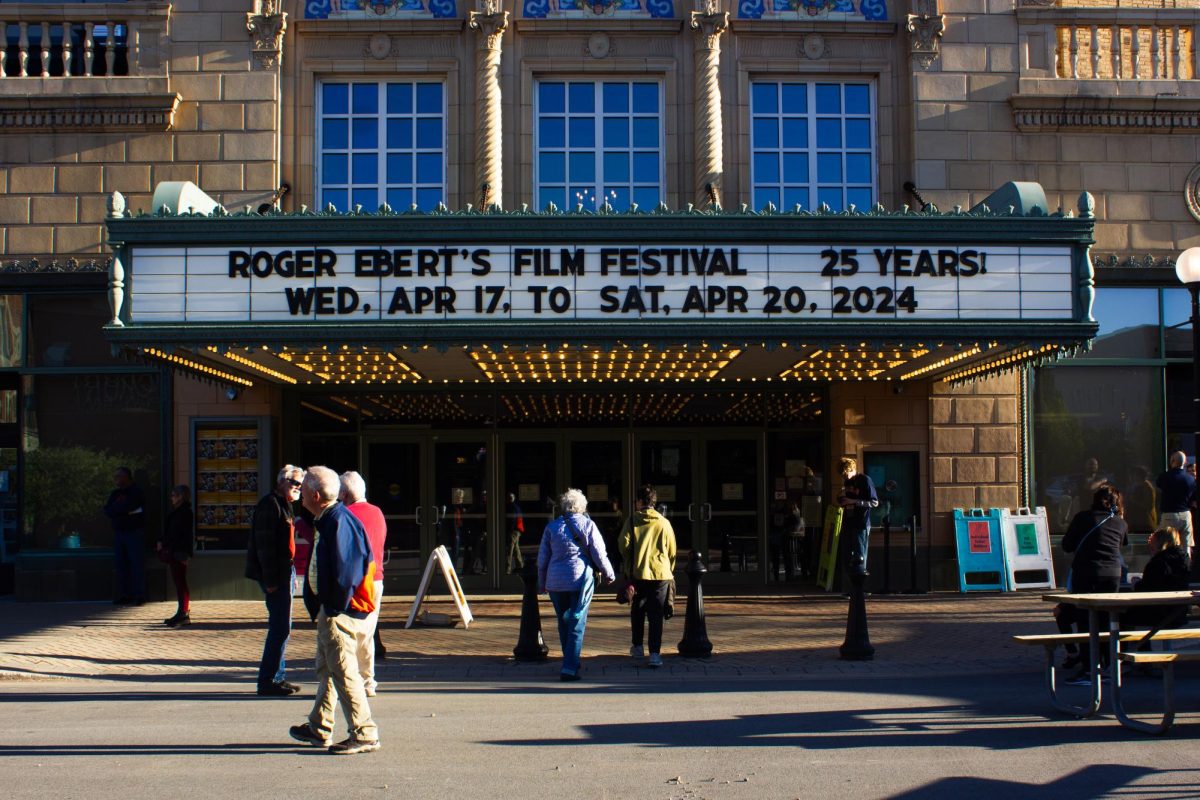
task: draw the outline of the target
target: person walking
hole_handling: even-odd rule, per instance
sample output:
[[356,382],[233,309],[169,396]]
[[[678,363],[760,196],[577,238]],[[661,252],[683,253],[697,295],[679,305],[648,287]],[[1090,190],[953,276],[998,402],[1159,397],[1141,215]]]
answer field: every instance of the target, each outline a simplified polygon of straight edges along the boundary
[[610,585],[616,578],[606,553],[604,541],[594,522],[586,515],[587,501],[581,490],[570,488],[558,499],[562,515],[550,521],[544,529],[538,552],[538,593],[548,593],[555,611],[563,657],[560,675],[562,681],[579,681],[582,649],[589,606],[594,592],[594,571],[601,572],[605,583]]
[[[366,531],[353,513],[337,499],[342,487],[338,474],[324,466],[316,466],[307,469],[301,496],[302,504],[314,515],[315,541],[304,583],[304,604],[316,624],[317,644],[315,667],[317,682],[315,701],[306,722],[289,728],[289,735],[298,741],[324,747],[337,756],[380,750],[378,728],[372,717],[358,663],[358,644],[367,634],[367,620],[375,609],[374,563]],[[331,745],[335,715],[335,699],[343,707],[349,738]]]
[[524,566],[524,559],[521,550],[521,537],[525,530],[523,515],[514,493],[510,492],[506,496],[506,521],[509,531],[509,543],[508,547],[506,573],[521,572]]
[[374,609],[367,617],[357,644],[357,656],[360,674],[363,680],[365,692],[368,697],[374,697],[376,693],[375,664],[377,654],[381,656],[386,652],[379,639],[378,622],[384,591],[384,570],[383,561],[386,544],[387,524],[382,509],[366,501],[366,486],[362,476],[357,471],[347,471],[340,476],[341,486],[340,500],[349,512],[355,516],[364,528],[370,548],[374,571]]
[[268,627],[257,679],[257,693],[261,696],[286,696],[299,692],[300,686],[285,680],[286,661],[285,654],[291,628],[295,549],[293,504],[300,496],[304,470],[292,465],[285,465],[278,473],[275,489],[260,500],[253,514],[250,538],[247,549],[245,576],[258,582],[263,593],[268,615]]
[[189,487],[181,484],[174,487],[170,493],[171,510],[165,522],[162,536],[157,545],[160,559],[168,566],[177,593],[177,609],[175,615],[163,621],[169,628],[190,624],[190,597],[187,579],[187,564],[193,553],[194,514],[191,503],[191,491]]
[[1188,459],[1183,451],[1176,451],[1169,456],[1169,469],[1158,476],[1156,483],[1159,493],[1160,511],[1158,521],[1159,526],[1175,528],[1179,533],[1185,555],[1190,557],[1194,541],[1190,504],[1196,492],[1196,480],[1184,470]]
[[842,492],[838,498],[838,503],[843,509],[839,559],[845,574],[866,575],[869,544],[870,522],[870,512],[879,505],[876,488],[870,477],[857,471],[857,461],[852,458],[842,458],[839,464],[844,481]]
[[113,478],[116,487],[110,494],[103,510],[110,520],[114,537],[114,558],[117,582],[115,605],[143,605],[145,601],[144,553],[145,549],[145,498],[142,490],[134,481],[129,467],[121,466],[115,470]]
[[630,603],[632,645],[629,656],[640,659],[644,656],[643,642],[646,619],[649,618],[649,658],[647,664],[651,669],[662,666],[661,645],[664,614],[676,559],[676,538],[670,522],[656,511],[657,495],[654,487],[648,484],[639,487],[635,495],[635,510],[622,529],[618,540],[626,577],[633,582],[635,593]]

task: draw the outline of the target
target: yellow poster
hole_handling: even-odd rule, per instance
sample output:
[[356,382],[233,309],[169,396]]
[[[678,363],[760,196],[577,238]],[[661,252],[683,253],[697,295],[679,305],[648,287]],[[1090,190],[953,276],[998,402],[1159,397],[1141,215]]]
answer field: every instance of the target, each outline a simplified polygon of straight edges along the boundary
[[831,591],[833,586],[834,572],[837,560],[838,542],[842,523],[843,509],[839,506],[831,505],[826,508],[819,558],[817,581],[827,591]]

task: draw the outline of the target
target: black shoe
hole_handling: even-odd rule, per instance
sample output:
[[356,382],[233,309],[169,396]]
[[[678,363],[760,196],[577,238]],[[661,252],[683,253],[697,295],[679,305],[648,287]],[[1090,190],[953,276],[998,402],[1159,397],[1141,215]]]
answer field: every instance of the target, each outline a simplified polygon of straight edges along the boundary
[[191,622],[189,614],[178,614],[168,619],[164,620],[164,624],[169,627],[173,628],[189,624]]
[[290,696],[296,692],[278,683],[267,686],[258,688],[256,693],[260,696],[275,697],[285,697]]
[[1078,654],[1073,655],[1069,655],[1062,663],[1060,667],[1064,671],[1078,668],[1082,666],[1083,662],[1083,656]]
[[286,680],[282,680],[274,684],[287,690],[291,693],[297,693],[301,690],[301,686],[298,685]]
[[577,674],[569,673],[560,673],[560,682],[570,682],[579,681],[581,677]]
[[289,728],[289,735],[294,739],[298,741],[321,747],[328,747],[332,744],[331,739],[325,737],[312,729],[309,723],[293,726]]

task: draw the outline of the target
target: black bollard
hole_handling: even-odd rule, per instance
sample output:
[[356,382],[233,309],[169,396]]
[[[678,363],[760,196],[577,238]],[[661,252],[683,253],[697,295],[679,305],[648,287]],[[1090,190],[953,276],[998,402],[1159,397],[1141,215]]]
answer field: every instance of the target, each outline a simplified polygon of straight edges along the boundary
[[548,649],[543,640],[537,589],[538,573],[536,561],[527,560],[521,573],[524,587],[518,644],[513,648],[514,659],[519,662],[541,662],[547,659]]
[[865,600],[864,583],[868,573],[862,569],[854,569],[843,573],[850,583],[850,596],[845,639],[839,650],[841,659],[851,661],[864,661],[873,660],[875,649],[872,645],[869,638]]
[[690,589],[687,600],[686,616],[683,636],[678,646],[678,651],[681,656],[695,658],[706,658],[711,656],[713,644],[708,640],[703,602],[702,579],[707,570],[702,561],[700,554],[693,550],[686,570],[690,583]]

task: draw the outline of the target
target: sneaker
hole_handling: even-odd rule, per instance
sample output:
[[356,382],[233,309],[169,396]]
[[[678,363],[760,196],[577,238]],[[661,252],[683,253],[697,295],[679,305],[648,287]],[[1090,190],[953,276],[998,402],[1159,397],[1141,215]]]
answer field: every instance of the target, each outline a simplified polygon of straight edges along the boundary
[[259,686],[256,693],[260,696],[273,697],[288,697],[296,692],[280,684],[276,683],[268,686]]
[[337,755],[346,755],[377,751],[381,746],[379,739],[373,740],[360,740],[352,737],[329,747],[329,753]]
[[633,658],[639,659],[644,657],[644,650],[642,645],[635,645],[630,647],[629,655]]
[[301,690],[301,686],[298,685],[286,680],[281,680],[275,684],[285,689],[292,693],[297,693]]
[[312,729],[308,722],[300,725],[296,725],[289,728],[289,735],[294,739],[298,741],[307,743],[315,746],[326,747],[330,746],[331,740],[323,736]]
[[1077,686],[1091,686],[1091,680],[1089,672],[1081,672],[1064,681],[1064,685]]
[[190,615],[186,614],[181,615],[176,615],[163,621],[165,625],[173,628],[190,624]]
[[663,664],[662,656],[658,653],[651,653],[648,660],[648,667],[653,668],[660,668]]
[[364,687],[365,694],[368,698],[375,697],[377,692],[377,685],[370,685]]

